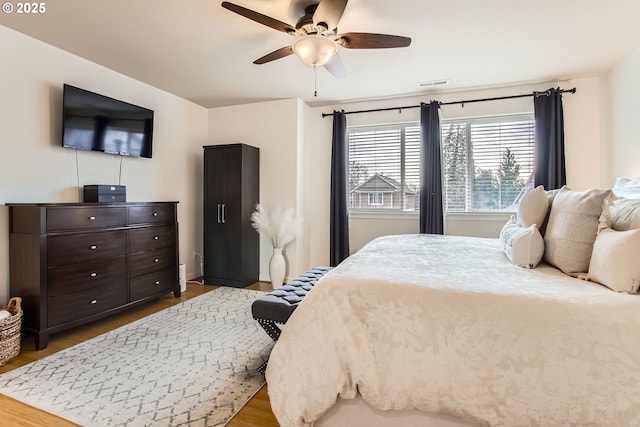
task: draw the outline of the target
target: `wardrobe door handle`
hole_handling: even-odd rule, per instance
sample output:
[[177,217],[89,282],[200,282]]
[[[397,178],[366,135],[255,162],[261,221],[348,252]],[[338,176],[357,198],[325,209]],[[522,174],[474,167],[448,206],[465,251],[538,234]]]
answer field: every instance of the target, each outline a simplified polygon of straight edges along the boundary
[[225,204],[222,204],[222,222],[224,225],[225,221]]
[[221,223],[221,204],[218,204],[217,207],[217,222],[220,223]]

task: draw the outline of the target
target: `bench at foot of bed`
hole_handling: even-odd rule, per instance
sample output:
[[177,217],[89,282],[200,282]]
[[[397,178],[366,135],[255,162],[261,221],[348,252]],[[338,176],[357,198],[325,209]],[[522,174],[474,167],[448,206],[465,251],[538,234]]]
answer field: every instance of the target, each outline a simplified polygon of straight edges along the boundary
[[[281,331],[280,325],[284,325],[294,311],[306,295],[321,278],[334,267],[317,266],[306,272],[279,288],[254,301],[252,305],[252,314],[261,326],[274,341],[278,341]],[[266,362],[258,370],[263,373],[266,368]]]

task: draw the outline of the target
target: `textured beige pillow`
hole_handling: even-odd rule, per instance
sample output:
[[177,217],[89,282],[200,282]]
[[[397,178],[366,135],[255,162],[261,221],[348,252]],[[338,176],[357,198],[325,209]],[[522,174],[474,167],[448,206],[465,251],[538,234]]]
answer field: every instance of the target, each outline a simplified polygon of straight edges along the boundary
[[637,293],[640,282],[640,229],[624,231],[616,231],[608,228],[601,231],[596,238],[589,267],[588,279],[600,283],[618,292]]
[[580,192],[563,187],[557,194],[554,199],[544,237],[545,249],[544,260],[550,264],[558,268],[565,273],[576,277],[580,274],[587,273],[594,243],[598,230],[599,219],[603,209],[603,203],[611,191],[596,189]]
[[544,243],[543,239],[535,225],[524,227],[518,224],[512,217],[503,227],[500,234],[500,239],[503,251],[509,260],[515,265],[526,268],[534,268],[541,261],[544,251]]
[[526,227],[533,225],[541,227],[546,217],[549,206],[549,202],[543,186],[539,186],[533,189],[527,190],[522,198],[518,207],[517,218],[517,224]]
[[640,200],[636,200],[624,198],[618,198],[613,200],[612,204],[609,207],[609,216],[612,230],[623,231],[640,228]]

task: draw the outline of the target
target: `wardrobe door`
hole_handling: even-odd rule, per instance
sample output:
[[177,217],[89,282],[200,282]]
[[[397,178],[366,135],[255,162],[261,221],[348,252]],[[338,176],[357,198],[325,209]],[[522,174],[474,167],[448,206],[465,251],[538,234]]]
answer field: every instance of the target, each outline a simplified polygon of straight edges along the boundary
[[242,222],[248,220],[241,217],[243,172],[242,167],[242,147],[228,147],[224,152],[224,165],[223,194],[221,212],[222,225],[221,230],[225,243],[224,247],[225,255],[224,278],[232,280],[240,280],[242,276],[242,250],[244,242],[242,241],[241,232]]
[[222,219],[222,207],[224,191],[224,172],[225,166],[223,149],[205,149],[204,158],[204,234],[203,273],[206,279],[213,279],[227,276],[226,269],[225,249],[226,241]]

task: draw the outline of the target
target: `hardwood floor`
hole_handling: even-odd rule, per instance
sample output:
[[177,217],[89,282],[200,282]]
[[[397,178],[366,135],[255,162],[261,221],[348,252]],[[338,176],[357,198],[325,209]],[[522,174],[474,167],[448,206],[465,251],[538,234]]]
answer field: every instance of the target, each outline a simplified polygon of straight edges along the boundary
[[[217,286],[202,285],[194,282],[188,282],[186,291],[177,299],[169,294],[142,306],[90,324],[52,335],[47,348],[36,352],[33,337],[29,336],[23,338],[20,354],[6,365],[0,367],[0,373],[9,371],[99,335],[166,308],[215,289]],[[24,427],[45,426],[64,427],[77,425],[68,421],[13,399],[0,393],[0,426]],[[236,414],[227,427],[275,427],[279,426],[271,410],[266,385]],[[249,289],[267,291],[273,290],[269,282],[259,282],[246,288]]]

